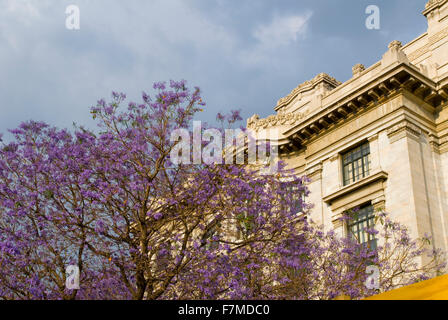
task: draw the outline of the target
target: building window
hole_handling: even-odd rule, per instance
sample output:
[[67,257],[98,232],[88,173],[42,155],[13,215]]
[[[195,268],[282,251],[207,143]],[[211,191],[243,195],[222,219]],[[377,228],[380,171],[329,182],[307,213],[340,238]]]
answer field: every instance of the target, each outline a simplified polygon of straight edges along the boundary
[[292,196],[292,203],[291,210],[295,213],[300,213],[302,210],[303,205],[305,202],[305,198],[306,196],[304,192],[299,191],[299,187],[297,186],[292,185],[289,183],[282,183],[280,187]]
[[167,269],[171,260],[172,260],[171,255],[171,245],[169,242],[165,242],[160,245],[160,246],[158,251],[156,255],[156,268],[157,272],[161,272]]
[[352,183],[365,177],[369,175],[370,167],[370,151],[369,144],[365,143],[355,148],[350,150],[342,155],[343,171],[343,178],[344,186]]
[[202,238],[202,242],[206,247],[208,249],[217,249],[219,246],[219,242],[221,226],[220,223],[213,221],[208,227],[207,225],[207,229]]
[[255,227],[255,225],[253,216],[249,216],[246,212],[244,213],[240,213],[237,217],[238,222],[237,227],[237,240],[246,239],[251,235]]
[[360,208],[360,209],[351,213],[352,218],[348,224],[348,231],[351,237],[357,240],[359,244],[367,245],[371,249],[376,249],[377,245],[377,240],[374,235],[366,232],[366,229],[374,228],[374,211],[373,206],[369,204]]

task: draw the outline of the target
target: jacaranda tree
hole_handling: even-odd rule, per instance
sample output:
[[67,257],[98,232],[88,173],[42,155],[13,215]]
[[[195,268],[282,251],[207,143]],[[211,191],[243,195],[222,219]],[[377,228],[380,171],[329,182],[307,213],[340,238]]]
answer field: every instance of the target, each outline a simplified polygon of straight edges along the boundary
[[[410,239],[404,227],[391,221],[385,214],[379,215],[387,241],[375,249],[361,245],[353,238],[339,238],[332,232],[326,233],[310,221],[307,214],[310,206],[303,201],[308,178],[295,176],[280,163],[275,174],[260,175],[256,167],[236,164],[175,163],[170,155],[180,141],[170,139],[174,129],[190,129],[193,116],[205,106],[197,87],[191,92],[184,81],[169,83],[155,83],[153,96],[144,93],[141,105],[130,101],[126,111],[122,106],[126,98],[125,94],[113,92],[110,104],[101,99],[90,111],[99,124],[98,131],[76,126],[73,130],[61,130],[40,122],[29,121],[10,131],[14,137],[13,142],[3,143],[0,153],[0,299],[254,299],[330,299],[344,293],[356,298],[372,294],[377,290],[366,288],[366,266],[377,265],[380,269],[379,291],[429,277],[443,269],[441,253],[429,250],[416,239]],[[80,289],[66,288],[66,269],[70,264],[80,269]],[[231,125],[242,119],[234,110],[229,116],[218,115],[217,119]],[[423,265],[416,263],[416,258],[430,254],[429,262]],[[401,264],[395,266],[397,256]]]

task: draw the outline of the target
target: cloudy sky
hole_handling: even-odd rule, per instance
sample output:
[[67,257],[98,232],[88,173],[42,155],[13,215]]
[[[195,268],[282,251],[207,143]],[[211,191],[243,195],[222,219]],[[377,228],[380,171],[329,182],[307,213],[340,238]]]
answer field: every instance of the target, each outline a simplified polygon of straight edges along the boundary
[[[300,83],[324,71],[343,82],[351,78],[351,67],[358,62],[369,66],[380,59],[389,42],[396,39],[406,43],[426,31],[426,20],[421,13],[427,0],[163,0],[0,0],[0,133],[15,127],[22,121],[31,119],[44,121],[59,127],[70,127],[73,122],[93,127],[88,108],[102,97],[108,98],[112,90],[126,92],[131,99],[139,101],[142,90],[149,90],[155,80],[186,79],[191,86],[201,86],[208,107],[198,118],[211,121],[217,112],[241,108],[245,119],[255,113],[263,117],[272,113],[278,99],[286,95]],[[367,30],[365,8],[372,3],[381,9],[381,24],[379,30]],[[80,8],[80,30],[68,30],[65,25],[66,7],[72,3]]]

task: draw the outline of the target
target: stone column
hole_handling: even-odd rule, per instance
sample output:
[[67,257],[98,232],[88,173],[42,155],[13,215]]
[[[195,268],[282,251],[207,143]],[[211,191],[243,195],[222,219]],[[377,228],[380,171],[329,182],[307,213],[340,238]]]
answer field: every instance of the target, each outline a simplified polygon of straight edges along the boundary
[[318,163],[313,165],[306,169],[306,173],[307,177],[312,181],[308,184],[308,188],[310,192],[310,196],[307,202],[313,203],[314,207],[311,210],[311,218],[319,224],[324,223],[323,211],[322,192],[322,176],[323,166],[322,161]]

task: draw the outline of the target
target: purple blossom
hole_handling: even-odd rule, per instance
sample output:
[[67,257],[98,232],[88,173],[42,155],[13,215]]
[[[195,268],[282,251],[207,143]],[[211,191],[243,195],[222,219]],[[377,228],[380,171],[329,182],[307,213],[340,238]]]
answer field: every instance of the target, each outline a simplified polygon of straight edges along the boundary
[[[15,140],[0,147],[0,213],[0,281],[0,296],[6,299],[330,299],[344,293],[356,298],[371,294],[365,287],[366,273],[358,271],[373,263],[380,267],[383,277],[380,290],[390,290],[394,281],[409,283],[427,278],[444,267],[441,251],[426,248],[430,238],[412,239],[407,230],[384,213],[378,214],[384,223],[379,228],[366,230],[370,235],[390,240],[372,250],[350,238],[340,238],[336,233],[315,225],[307,214],[312,205],[297,199],[297,195],[308,195],[308,177],[297,177],[280,162],[279,175],[289,176],[292,180],[286,189],[277,175],[261,176],[247,167],[236,165],[209,165],[197,164],[174,167],[167,156],[174,143],[169,140],[171,131],[178,128],[188,128],[199,107],[204,105],[199,87],[190,92],[185,80],[154,83],[153,101],[147,93],[142,94],[143,103],[124,103],[125,93],[113,92],[110,104],[102,98],[90,111],[100,127],[99,132],[83,128],[61,130],[40,122],[28,121],[11,131]],[[81,290],[69,290],[61,286],[68,264],[80,265],[81,271]],[[241,120],[240,111],[233,111],[228,115],[217,114],[217,120],[230,125]],[[400,273],[392,260],[383,260],[393,247],[398,257],[407,257],[400,263]],[[429,264],[415,272],[414,259],[427,253]],[[297,215],[297,203],[307,218]],[[403,276],[392,279],[386,275],[398,273]],[[347,214],[342,223],[351,218]]]

